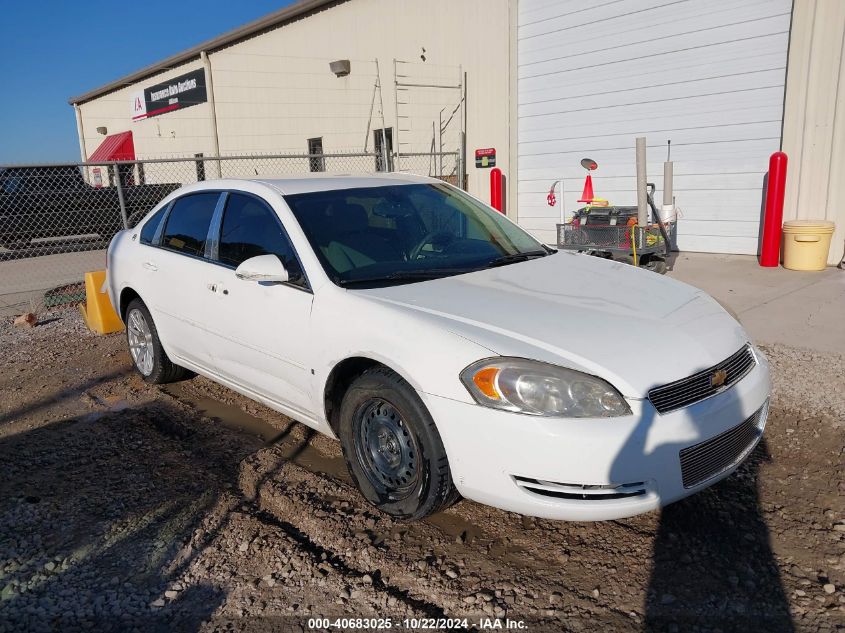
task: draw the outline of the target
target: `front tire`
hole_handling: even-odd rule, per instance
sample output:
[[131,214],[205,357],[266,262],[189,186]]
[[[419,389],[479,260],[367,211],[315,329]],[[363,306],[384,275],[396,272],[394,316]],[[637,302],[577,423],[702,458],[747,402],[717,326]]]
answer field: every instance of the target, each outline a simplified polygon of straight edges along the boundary
[[175,364],[168,357],[161,344],[154,321],[147,307],[141,300],[136,298],[129,303],[126,312],[125,321],[128,345],[134,368],[146,382],[153,384],[159,384],[177,381],[186,377],[188,373],[186,369]]
[[443,510],[459,498],[453,483],[445,450],[433,420],[414,389],[398,375],[383,366],[366,371],[351,384],[341,403],[339,433],[344,456],[353,479],[365,498],[382,512],[402,520],[417,520]]

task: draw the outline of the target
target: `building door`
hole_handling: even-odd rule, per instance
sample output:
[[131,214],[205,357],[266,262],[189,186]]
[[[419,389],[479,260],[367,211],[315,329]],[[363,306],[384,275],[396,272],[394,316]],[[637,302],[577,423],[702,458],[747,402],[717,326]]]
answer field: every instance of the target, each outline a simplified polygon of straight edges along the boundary
[[648,144],[648,181],[656,183],[661,202],[663,165],[667,155],[667,140],[671,140],[675,197],[683,215],[678,224],[678,245],[681,250],[756,254],[764,177],[771,152],[779,150],[792,0],[671,3],[641,0],[632,11],[630,2],[583,3],[576,11],[567,4],[540,0],[520,0],[518,18],[518,222],[545,242],[554,242],[560,207],[549,207],[545,198],[553,182],[564,176],[564,207],[567,218],[577,207],[586,174],[578,162],[588,156],[600,165],[592,177],[596,195],[617,204],[636,204],[635,137],[646,136]]
[[203,160],[204,154],[202,153],[196,153],[194,156],[196,160],[195,164],[196,170],[196,177],[198,182],[206,180],[206,174],[205,165]]
[[322,137],[308,139],[309,168],[310,172],[325,172],[325,159],[323,156],[323,146]]
[[[385,128],[383,129],[377,129],[373,131],[374,137],[374,146],[376,154],[376,171],[382,172],[385,171],[393,172],[393,139],[392,128]],[[385,152],[387,162],[385,165]],[[386,153],[385,150],[385,142],[386,144]]]

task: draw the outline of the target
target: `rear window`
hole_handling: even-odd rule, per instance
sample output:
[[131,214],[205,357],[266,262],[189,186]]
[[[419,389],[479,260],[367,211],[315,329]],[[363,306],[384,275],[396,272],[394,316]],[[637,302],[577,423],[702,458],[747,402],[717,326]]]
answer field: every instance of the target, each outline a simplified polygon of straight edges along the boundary
[[140,237],[140,243],[149,245],[152,244],[154,237],[168,206],[166,205],[158,211],[146,222],[141,230]]
[[161,246],[176,251],[195,256],[203,256],[209,228],[216,205],[220,195],[217,191],[212,193],[202,193],[185,196],[176,200],[170,212],[161,241]]

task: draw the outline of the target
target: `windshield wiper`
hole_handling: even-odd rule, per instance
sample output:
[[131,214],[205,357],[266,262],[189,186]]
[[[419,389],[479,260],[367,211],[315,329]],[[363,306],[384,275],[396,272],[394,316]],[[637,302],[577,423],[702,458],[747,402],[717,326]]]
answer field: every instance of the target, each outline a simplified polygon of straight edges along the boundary
[[422,269],[403,271],[397,271],[384,276],[376,277],[345,279],[338,280],[338,284],[342,286],[357,284],[400,281],[432,279],[466,273],[478,269],[466,268],[439,268],[435,269]]
[[546,250],[534,250],[536,251],[521,252],[502,256],[489,261],[485,266],[486,268],[490,268],[528,260],[552,254]]

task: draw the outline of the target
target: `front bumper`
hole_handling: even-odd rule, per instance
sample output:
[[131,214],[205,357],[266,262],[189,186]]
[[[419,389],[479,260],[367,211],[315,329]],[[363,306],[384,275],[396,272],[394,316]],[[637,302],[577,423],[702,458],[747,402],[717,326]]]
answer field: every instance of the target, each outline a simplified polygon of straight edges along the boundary
[[[758,363],[748,375],[724,393],[661,416],[647,400],[631,401],[632,416],[607,419],[578,419],[542,418],[501,411],[422,393],[443,439],[455,485],[464,497],[509,511],[545,518],[571,520],[607,520],[632,516],[664,506],[707,487],[733,472],[758,442],[765,426],[770,383],[767,359],[755,350]],[[735,458],[705,480],[686,488],[683,483],[680,452],[738,427],[758,412],[750,442],[746,441]]]

